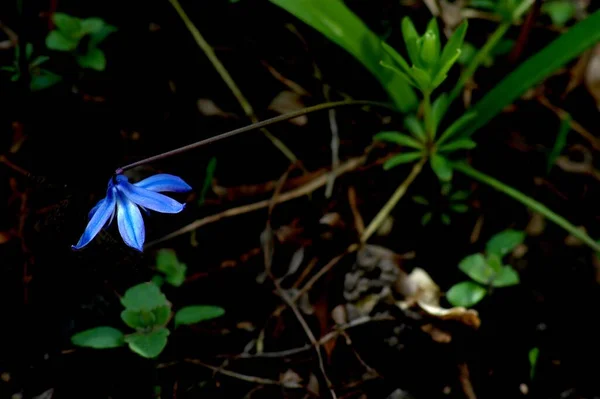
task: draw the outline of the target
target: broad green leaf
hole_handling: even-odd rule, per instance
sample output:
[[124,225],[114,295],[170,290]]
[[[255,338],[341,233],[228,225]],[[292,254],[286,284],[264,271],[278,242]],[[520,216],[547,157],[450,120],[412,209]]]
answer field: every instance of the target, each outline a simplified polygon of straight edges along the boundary
[[452,167],[450,163],[446,158],[441,156],[437,154],[431,156],[430,162],[432,169],[438,177],[440,181],[445,182],[449,182],[452,178]]
[[382,48],[380,38],[374,33],[340,0],[271,0],[271,2],[286,10],[310,26],[347,51],[363,64],[379,81],[399,109],[406,112],[416,109],[418,102],[415,93],[403,79],[390,70],[381,67],[380,60],[392,64],[390,56]]
[[187,266],[179,261],[175,252],[170,249],[162,249],[157,252],[156,262],[157,270],[165,274],[165,278],[168,283],[174,286],[181,286],[185,280],[186,270],[187,272]]
[[153,327],[162,326],[166,324],[170,318],[171,310],[170,306],[160,306],[151,310],[136,310],[126,309],[121,312],[121,319],[130,327],[136,329],[145,329]]
[[125,341],[129,346],[130,349],[141,356],[147,358],[154,358],[158,356],[166,346],[168,337],[170,333],[168,329],[161,327],[161,328],[148,332],[141,332],[125,336]]
[[476,144],[475,142],[469,139],[459,139],[448,143],[444,145],[440,146],[439,151],[442,152],[450,152],[467,149],[471,149],[475,148]]
[[58,83],[62,80],[61,76],[49,71],[44,69],[40,69],[38,73],[32,73],[31,78],[30,86],[30,90],[34,92],[46,89],[51,87]]
[[81,21],[81,29],[84,34],[94,33],[98,32],[103,29],[103,28],[105,24],[103,20],[99,18],[88,18]]
[[102,326],[83,331],[72,336],[70,341],[75,345],[83,347],[89,347],[97,349],[103,349],[119,347],[124,344],[124,336],[121,331],[111,327],[106,326]]
[[419,142],[410,136],[398,132],[390,131],[385,131],[374,135],[374,140],[383,141],[394,143],[403,146],[411,147],[417,149],[423,149],[423,144]]
[[216,318],[221,316],[226,312],[221,308],[216,306],[198,305],[193,306],[188,306],[183,308],[176,312],[175,317],[175,324],[176,326],[184,324],[194,324],[199,322]]
[[161,306],[170,306],[171,304],[157,286],[151,282],[143,283],[129,288],[121,300],[121,302],[126,309],[135,311],[146,310],[150,311]]
[[477,112],[477,116],[463,133],[466,136],[471,135],[497,115],[508,105],[515,101],[527,90],[537,84],[590,47],[600,41],[600,10],[590,15],[584,20],[571,27],[567,32],[562,34],[545,48],[528,59],[499,83],[482,99],[471,109]]
[[399,165],[413,162],[423,157],[423,154],[419,152],[412,152],[408,153],[403,153],[396,155],[385,162],[383,166],[384,170],[388,170]]
[[409,131],[418,141],[425,142],[427,139],[427,135],[425,130],[423,126],[417,117],[413,115],[408,115],[404,120],[404,125]]
[[504,287],[511,286],[519,284],[520,280],[518,273],[510,266],[503,266],[501,270],[495,277],[492,282],[492,286],[497,287]]
[[162,306],[157,308],[152,311],[154,315],[155,319],[155,325],[158,326],[165,326],[169,321],[171,317],[172,312],[171,311],[171,307],[169,306]]
[[503,265],[502,262],[501,258],[496,254],[489,254],[486,258],[487,265],[491,268],[495,276],[499,274],[502,270]]
[[141,329],[147,327],[143,322],[141,315],[141,311],[135,310],[130,310],[126,309],[121,312],[121,318],[124,323],[131,328],[136,329]]
[[485,285],[489,284],[494,277],[495,273],[493,268],[488,265],[484,256],[480,253],[476,253],[468,256],[463,259],[459,264],[459,269],[468,275],[470,278],[479,283]]
[[110,34],[116,32],[117,28],[113,26],[109,25],[105,23],[100,29],[96,31],[89,34],[90,39],[89,46],[92,47],[97,47],[99,43],[106,39]]
[[49,49],[53,50],[62,51],[72,51],[76,49],[79,43],[77,39],[68,38],[59,31],[53,29],[46,38],[46,45]]
[[525,238],[525,234],[523,231],[519,231],[511,229],[508,229],[497,234],[490,238],[486,245],[486,250],[487,254],[496,254],[501,258],[512,251],[515,247],[523,242]]
[[64,13],[57,12],[53,14],[52,20],[60,32],[65,36],[72,39],[76,39],[76,41],[83,36],[84,32],[82,30],[82,22],[79,18],[68,15]]
[[440,146],[462,130],[472,121],[474,120],[476,116],[475,112],[467,112],[453,122],[442,134],[437,142],[438,145]]
[[471,281],[467,281],[454,285],[446,294],[447,299],[453,306],[462,307],[470,307],[481,301],[487,293],[485,288]]
[[103,51],[96,47],[90,47],[85,55],[77,55],[77,61],[81,67],[86,68],[93,69],[99,71],[105,70],[106,66],[106,59]]

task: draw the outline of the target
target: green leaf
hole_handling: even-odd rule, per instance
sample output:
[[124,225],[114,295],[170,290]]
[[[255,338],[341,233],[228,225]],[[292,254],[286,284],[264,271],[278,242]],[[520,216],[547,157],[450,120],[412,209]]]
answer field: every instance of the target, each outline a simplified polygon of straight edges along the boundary
[[411,66],[411,75],[414,80],[419,88],[424,92],[429,90],[431,86],[431,78],[428,72],[420,68],[415,65]]
[[440,146],[439,149],[440,152],[451,152],[459,150],[470,149],[472,149],[476,147],[476,143],[473,141],[469,139],[458,139],[458,140],[450,142],[450,143]]
[[539,355],[539,348],[535,347],[530,350],[528,355],[530,366],[530,379],[533,380],[535,373],[536,368]]
[[445,213],[443,213],[440,215],[442,223],[445,225],[450,225],[451,223],[451,219],[449,215]]
[[466,42],[465,42],[461,48],[461,53],[457,61],[462,65],[466,65],[470,64],[474,57],[477,52],[477,48],[470,43]]
[[420,59],[418,42],[419,36],[413,23],[410,18],[407,16],[402,19],[401,26],[404,41],[407,49],[408,54],[413,66],[421,67],[423,66]]
[[423,149],[423,144],[417,141],[410,136],[398,132],[390,131],[385,131],[374,135],[374,140],[383,141],[394,143],[403,146],[411,147],[417,149]]
[[465,131],[464,136],[471,135],[497,115],[508,105],[515,101],[527,90],[537,84],[587,49],[600,41],[600,11],[596,11],[561,35],[542,50],[531,57],[505,78],[484,96],[472,109],[477,112],[477,116]]
[[179,261],[175,252],[170,249],[162,249],[158,251],[156,259],[157,270],[165,274],[165,279],[170,284],[177,287],[182,285],[185,280],[187,266]]
[[467,112],[453,122],[442,134],[437,142],[438,146],[440,146],[445,142],[465,128],[471,121],[475,119],[476,115],[474,112]]
[[84,68],[95,69],[93,70],[101,71],[105,70],[106,66],[106,59],[103,51],[96,47],[90,47],[85,55],[77,55],[77,61],[80,66]]
[[556,160],[563,150],[567,143],[567,136],[571,129],[571,116],[567,114],[566,118],[561,120],[561,122],[557,136],[553,147],[548,157],[547,168],[548,174],[555,163]]
[[51,58],[48,56],[39,56],[37,57],[29,63],[30,68],[35,68],[40,66],[44,63],[46,62]]
[[455,212],[458,213],[466,213],[468,210],[469,209],[467,205],[463,204],[453,204],[455,205],[450,205],[450,209]]
[[381,67],[380,61],[386,61],[392,63],[390,56],[384,51],[381,45],[381,39],[373,32],[340,0],[271,0],[271,2],[286,10],[310,26],[347,51],[363,64],[378,80],[387,92],[394,103],[400,110],[407,112],[416,109],[418,105],[417,97],[412,89],[402,78],[391,71]]
[[65,36],[72,39],[77,39],[76,41],[83,36],[84,32],[82,30],[82,22],[79,18],[68,15],[64,13],[57,12],[54,13],[52,18],[54,23],[60,32]]
[[542,12],[548,15],[552,19],[553,24],[561,27],[565,25],[575,14],[576,10],[576,6],[574,2],[570,0],[567,1],[563,0],[556,0],[554,1],[548,1],[543,3],[541,7]]
[[181,309],[175,314],[175,325],[178,326],[184,324],[186,325],[198,323],[202,321],[213,319],[221,316],[225,313],[224,309],[214,306],[194,305],[196,306],[188,306]]
[[435,153],[430,159],[430,163],[433,171],[438,176],[439,180],[443,182],[449,182],[452,178],[452,167],[449,161],[445,158]]
[[418,141],[423,142],[427,141],[427,135],[425,130],[423,126],[417,117],[413,115],[408,115],[404,120],[404,125],[409,131]]
[[105,24],[103,20],[99,18],[88,18],[81,21],[81,29],[82,33],[86,34],[98,32],[103,29]]
[[384,170],[388,170],[399,165],[413,162],[423,157],[423,154],[419,152],[412,152],[408,153],[404,153],[396,155],[385,162],[383,166]]
[[121,312],[121,319],[130,327],[136,329],[146,329],[154,327],[163,326],[168,323],[171,313],[171,306],[160,306],[151,310],[136,310],[126,309]]
[[415,203],[422,205],[429,205],[429,202],[425,197],[421,196],[413,196],[412,198]]
[[508,229],[497,234],[490,238],[486,245],[486,250],[487,254],[495,254],[502,258],[507,254],[513,251],[514,248],[520,244],[525,240],[525,233],[522,231]]
[[199,197],[198,204],[199,206],[203,204],[209,189],[211,188],[214,177],[215,172],[217,163],[217,157],[212,157],[209,162],[206,169],[206,173],[202,189]]
[[109,25],[105,23],[102,28],[96,31],[89,34],[90,39],[89,46],[92,47],[97,47],[99,43],[103,41],[112,33],[116,32],[117,28],[113,26]]
[[381,42],[382,47],[385,52],[389,55],[396,65],[400,67],[401,72],[406,75],[410,75],[410,66],[402,56],[393,48],[386,43],[385,42]]
[[71,341],[74,345],[84,347],[89,347],[97,349],[103,349],[121,347],[124,343],[124,336],[121,331],[111,327],[106,326],[102,326],[86,330],[76,334],[71,337]]
[[495,277],[492,282],[492,286],[497,287],[504,287],[511,286],[519,284],[520,280],[518,273],[510,266],[503,266],[501,270]]
[[444,116],[448,106],[448,97],[446,93],[442,93],[442,94],[438,96],[432,105],[432,123],[433,121],[432,127],[434,134],[437,133],[437,129],[440,123]]
[[464,190],[460,190],[462,191],[457,191],[450,195],[449,199],[451,200],[449,201],[462,201],[468,198],[470,194],[470,191]]
[[125,336],[125,341],[129,346],[130,349],[134,352],[145,358],[155,358],[163,351],[167,343],[167,338],[170,333],[168,329],[162,327],[160,328],[149,332],[137,333]]
[[147,282],[132,287],[127,290],[121,301],[122,304],[126,309],[136,311],[146,310],[150,311],[161,306],[170,306],[171,304],[157,286],[151,282]]
[[49,88],[60,82],[63,78],[61,76],[49,71],[44,69],[40,69],[39,72],[31,75],[30,89],[32,92],[39,91]]
[[169,321],[171,317],[172,312],[171,311],[171,307],[169,306],[163,306],[156,308],[152,311],[154,315],[155,319],[155,325],[158,326],[165,326]]
[[432,212],[428,212],[424,214],[421,220],[421,224],[424,226],[426,226],[431,220],[433,215]]
[[50,32],[46,38],[46,45],[49,49],[53,50],[62,51],[72,51],[76,49],[78,45],[79,41],[76,39],[68,38],[59,31],[55,30]]
[[503,267],[501,258],[496,254],[489,254],[486,258],[487,265],[491,268],[494,274],[495,275],[499,274],[502,270],[502,266]]
[[447,299],[453,306],[462,307],[470,307],[481,301],[487,293],[486,289],[475,283],[470,281],[455,284],[446,294]]
[[476,253],[468,256],[463,259],[459,264],[459,269],[468,275],[470,278],[479,283],[485,285],[489,284],[495,275],[494,269],[488,264],[484,256],[480,253]]
[[439,63],[437,75],[445,75],[460,55],[469,22],[465,20],[454,32],[444,47]]

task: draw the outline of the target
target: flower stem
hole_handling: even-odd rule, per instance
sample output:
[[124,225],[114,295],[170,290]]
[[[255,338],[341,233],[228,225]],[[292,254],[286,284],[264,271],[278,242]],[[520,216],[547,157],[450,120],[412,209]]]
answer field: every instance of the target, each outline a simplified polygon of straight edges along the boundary
[[595,251],[600,252],[600,244],[596,242],[582,230],[578,228],[561,216],[551,210],[541,203],[513,188],[501,182],[490,176],[478,171],[466,163],[462,162],[452,164],[454,169],[464,174],[488,185],[522,203],[534,211],[542,214],[548,219],[564,229],[572,235],[586,244]]
[[420,173],[428,158],[424,157],[415,164],[406,179],[401,183],[387,202],[380,210],[367,227],[361,237],[361,242],[366,243],[373,233],[377,230],[407,191],[408,188]]
[[125,171],[135,167],[184,153],[191,150],[228,138],[244,133],[263,128],[267,126],[292,119],[300,116],[319,111],[348,106],[372,106],[390,109],[391,111],[397,111],[393,105],[374,101],[362,100],[355,100],[351,101],[341,101],[324,103],[302,109],[265,120],[220,134],[185,146],[153,156],[135,162],[121,167],[116,170],[114,174],[120,174]]
[[[251,122],[254,123],[259,122],[251,105],[247,100],[227,70],[216,55],[213,49],[204,38],[200,32],[189,18],[181,6],[178,0],[169,0],[176,11],[197,43],[234,96]],[[298,161],[295,155],[283,142],[273,135],[266,129],[262,129],[263,133],[273,144],[277,148],[294,164]]]

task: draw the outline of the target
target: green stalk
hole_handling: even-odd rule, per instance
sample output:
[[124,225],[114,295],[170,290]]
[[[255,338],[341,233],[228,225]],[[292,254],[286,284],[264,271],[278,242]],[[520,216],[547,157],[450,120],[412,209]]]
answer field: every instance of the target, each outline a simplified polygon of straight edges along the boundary
[[474,57],[471,62],[461,75],[456,85],[452,91],[449,98],[449,103],[451,103],[461,92],[467,81],[471,78],[482,63],[489,54],[502,38],[510,27],[512,23],[508,22],[505,22],[500,25],[488,39],[484,46],[480,49]]
[[[178,0],[168,0],[172,5],[184,23],[198,45],[202,50],[220,76],[232,93],[242,108],[246,116],[254,123],[259,122],[252,107],[243,94],[227,70],[216,55],[213,49],[204,38],[200,32],[189,18],[181,6]],[[261,131],[273,144],[277,148],[293,163],[297,163],[298,161],[295,155],[283,142],[273,135],[266,129],[262,128]]]
[[412,183],[419,174],[427,160],[424,156],[419,162],[415,164],[407,177],[398,187],[390,198],[367,227],[361,237],[361,242],[365,244],[371,236],[380,226],[406,192],[411,183]]
[[539,202],[515,189],[501,182],[490,176],[478,171],[466,163],[453,163],[453,168],[458,171],[463,173],[479,181],[488,185],[520,202],[532,210],[542,214],[548,219],[564,229],[572,235],[586,244],[596,252],[600,252],[600,245],[582,230],[573,225],[567,220],[554,212]]

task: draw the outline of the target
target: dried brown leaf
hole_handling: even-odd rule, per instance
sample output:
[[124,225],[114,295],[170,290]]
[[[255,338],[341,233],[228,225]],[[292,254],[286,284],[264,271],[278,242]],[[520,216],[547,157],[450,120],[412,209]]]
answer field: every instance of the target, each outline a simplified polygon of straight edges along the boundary
[[[305,105],[301,99],[302,97],[297,93],[290,91],[282,91],[273,99],[268,108],[276,112],[283,114],[299,110],[305,107]],[[298,126],[305,126],[308,122],[308,117],[305,115],[294,118],[289,121]]]

